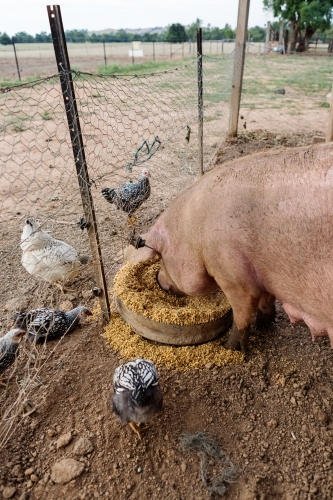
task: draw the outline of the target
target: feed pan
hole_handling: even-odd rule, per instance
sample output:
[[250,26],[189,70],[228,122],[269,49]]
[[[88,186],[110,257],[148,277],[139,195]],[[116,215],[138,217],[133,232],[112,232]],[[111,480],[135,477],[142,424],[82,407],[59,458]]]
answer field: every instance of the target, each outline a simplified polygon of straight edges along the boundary
[[117,297],[115,299],[117,309],[120,315],[127,324],[129,324],[134,331],[143,337],[160,343],[179,346],[186,345],[193,345],[202,343],[213,340],[221,334],[226,332],[231,325],[232,321],[232,309],[228,310],[224,315],[217,319],[209,322],[191,325],[178,325],[169,323],[159,322],[145,317],[132,311]]

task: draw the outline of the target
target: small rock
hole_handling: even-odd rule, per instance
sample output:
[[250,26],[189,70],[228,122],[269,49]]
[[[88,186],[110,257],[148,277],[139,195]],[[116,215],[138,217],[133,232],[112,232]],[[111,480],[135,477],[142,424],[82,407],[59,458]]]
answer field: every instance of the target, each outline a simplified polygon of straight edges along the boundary
[[47,429],[47,431],[46,432],[49,437],[53,437],[57,434],[56,433],[54,429]]
[[8,311],[18,311],[23,310],[27,308],[29,302],[27,298],[17,297],[15,297],[11,299],[5,304],[5,310]]
[[66,300],[68,300],[72,302],[73,301],[77,298],[76,295],[72,294],[70,294],[66,293]]
[[164,436],[164,440],[167,441],[169,440],[169,436],[167,434]]
[[29,479],[26,484],[26,486],[28,489],[32,488],[33,484],[33,482]]
[[205,366],[206,369],[212,369],[213,365],[213,363],[209,362],[210,363],[206,363]]
[[73,307],[73,305],[71,301],[66,299],[67,300],[62,301],[59,305],[59,309],[65,311],[70,311]]
[[182,462],[181,465],[181,469],[184,474],[186,470],[186,466],[187,467],[185,462]]
[[73,450],[73,454],[79,456],[84,456],[90,453],[94,450],[94,447],[92,443],[87,437],[83,436],[78,439],[74,445]]
[[33,491],[34,499],[42,499],[44,495],[44,486],[42,485],[37,485],[34,489]]
[[71,432],[68,432],[59,437],[56,443],[56,446],[57,450],[68,445],[71,440],[72,440],[72,436]]
[[167,473],[163,473],[161,477],[162,481],[166,481],[168,478],[168,474]]
[[30,493],[25,491],[23,491],[18,499],[19,500],[28,500],[30,495]]
[[136,468],[136,471],[139,475],[142,471],[142,468],[140,466]]
[[27,469],[26,470],[24,473],[25,476],[32,476],[30,475],[34,473],[34,468],[31,467]]
[[291,397],[290,400],[291,404],[294,406],[296,406],[296,401],[295,397]]
[[82,290],[81,294],[84,299],[89,299],[92,295],[92,291],[90,290]]
[[70,458],[66,458],[54,464],[51,471],[51,478],[54,483],[61,484],[65,484],[69,482],[77,477],[82,474],[85,466],[84,463],[78,461]]
[[275,419],[271,419],[271,420],[267,422],[267,426],[274,429],[275,428],[277,427],[278,423]]
[[30,477],[31,481],[33,482],[37,482],[39,479],[37,475],[36,474],[32,474]]
[[20,464],[18,464],[14,466],[12,470],[12,474],[15,476],[19,476],[22,472],[22,469]]
[[12,486],[8,486],[6,487],[5,487],[2,493],[2,495],[4,499],[8,499],[12,498],[15,494],[16,492],[16,488]]

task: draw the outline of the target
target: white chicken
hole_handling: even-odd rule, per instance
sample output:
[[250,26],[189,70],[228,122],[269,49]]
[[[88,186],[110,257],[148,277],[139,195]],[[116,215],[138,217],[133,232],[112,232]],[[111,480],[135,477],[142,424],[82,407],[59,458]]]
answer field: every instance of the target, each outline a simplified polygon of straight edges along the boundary
[[48,282],[53,283],[61,282],[61,287],[63,290],[63,283],[81,273],[82,271],[91,260],[91,256],[87,255],[79,255],[75,248],[64,242],[53,238],[46,232],[42,230],[40,224],[32,218],[28,218],[22,232],[21,241],[20,245],[23,252],[21,261],[23,266],[27,272]]

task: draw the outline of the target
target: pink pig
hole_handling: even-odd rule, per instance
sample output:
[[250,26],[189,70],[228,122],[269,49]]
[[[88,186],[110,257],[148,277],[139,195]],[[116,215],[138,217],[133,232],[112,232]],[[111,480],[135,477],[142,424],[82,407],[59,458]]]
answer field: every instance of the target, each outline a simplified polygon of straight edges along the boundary
[[229,348],[246,350],[250,327],[255,318],[259,326],[273,319],[275,315],[275,298],[280,300],[292,323],[304,321],[310,329],[313,340],[320,336],[329,336],[333,348],[333,143],[321,145],[264,152],[226,163],[209,172],[179,193],[146,234],[142,236],[152,249],[145,247],[138,250],[132,248],[127,251],[127,260],[144,260],[160,253],[163,264],[158,275],[158,281],[163,289],[177,294],[198,295],[208,294],[220,288],[225,293],[232,307],[234,320],[231,333],[225,345]]

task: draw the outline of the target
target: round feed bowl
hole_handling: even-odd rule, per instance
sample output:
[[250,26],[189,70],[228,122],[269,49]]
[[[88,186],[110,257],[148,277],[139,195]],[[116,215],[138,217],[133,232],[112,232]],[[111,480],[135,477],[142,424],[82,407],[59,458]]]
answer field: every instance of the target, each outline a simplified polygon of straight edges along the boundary
[[226,332],[232,323],[232,311],[231,309],[221,317],[219,319],[205,323],[192,325],[178,325],[155,321],[133,312],[116,296],[116,305],[119,313],[123,320],[131,326],[134,331],[143,337],[157,342],[172,345],[192,345],[210,341],[216,338],[221,334]]

